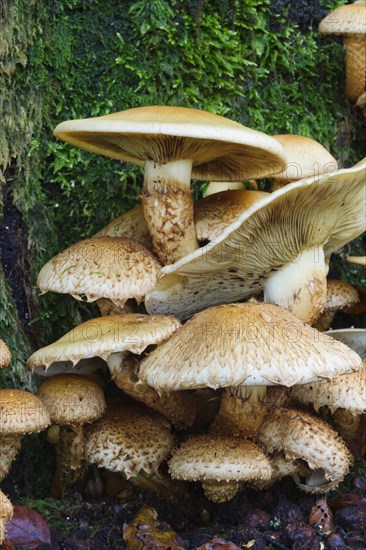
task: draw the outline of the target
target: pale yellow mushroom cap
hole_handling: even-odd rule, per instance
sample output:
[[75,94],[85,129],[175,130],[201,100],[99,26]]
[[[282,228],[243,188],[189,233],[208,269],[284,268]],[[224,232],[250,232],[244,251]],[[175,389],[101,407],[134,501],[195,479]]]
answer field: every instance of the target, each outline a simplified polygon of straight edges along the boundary
[[[240,300],[258,293],[273,280],[274,276],[286,269],[295,266],[310,251],[309,268],[311,273],[320,266],[320,252],[327,256],[365,231],[365,218],[364,205],[366,182],[366,158],[352,168],[339,170],[333,173],[292,183],[253,204],[233,222],[211,243],[183,258],[174,264],[162,268],[159,284],[146,295],[145,304],[149,313],[171,314],[186,320],[196,312],[214,305]],[[286,293],[287,286],[283,280],[283,292]],[[286,281],[290,282],[290,275],[286,274]]]
[[324,381],[301,385],[297,385],[290,389],[290,396],[302,403],[307,404],[312,404],[317,412],[321,407],[326,406],[333,412],[338,408],[343,408],[355,414],[361,414],[366,412],[366,363],[364,363],[363,368],[357,372],[340,376]]
[[338,169],[338,164],[335,158],[319,143],[313,139],[301,135],[285,134],[272,136],[284,147],[287,162],[284,170],[274,175],[273,178],[277,186],[285,185],[290,182],[297,181],[304,178],[311,177],[334,171]]
[[107,412],[105,416],[93,424],[87,432],[85,456],[89,463],[94,463],[109,470],[123,473],[128,478],[138,475],[142,471],[149,475],[156,473],[162,461],[167,457],[174,445],[174,438],[167,427],[167,421],[155,413],[148,413],[143,409],[132,406],[124,406],[111,414]]
[[42,401],[49,413],[53,423],[60,425],[77,425],[91,422],[97,419],[104,413],[105,407],[105,401],[103,391],[97,383],[85,377],[76,375],[61,375],[63,374],[49,378],[43,382],[37,391],[37,395]]
[[330,330],[325,333],[335,339],[345,344],[354,351],[366,362],[366,329],[360,328],[349,328],[345,329]]
[[11,360],[11,353],[8,347],[3,340],[0,339],[0,368],[4,368],[8,366]]
[[351,455],[345,444],[332,428],[318,418],[303,411],[292,409],[278,408],[268,415],[258,434],[258,438],[266,445],[268,452],[283,451],[287,460],[303,459],[311,471],[304,483],[297,482],[301,488],[308,492],[326,492],[340,483],[348,472],[352,460]]
[[152,243],[150,234],[144,215],[142,205],[138,205],[121,215],[99,231],[94,237],[108,236],[115,237],[126,237],[135,240],[150,250],[152,250]]
[[160,392],[166,392],[210,386],[215,389],[219,387],[244,385],[274,385],[278,384],[289,386],[335,376],[362,368],[361,358],[346,346],[310,327],[285,310],[274,305],[247,302],[243,304],[229,304],[207,309],[197,314],[165,342],[152,352],[141,362],[139,374],[140,379]]
[[365,268],[366,266],[366,256],[350,256],[345,259],[350,263],[352,263],[364,266]]
[[180,322],[173,317],[137,314],[125,314],[123,315],[100,317],[86,321],[73,329],[55,342],[35,352],[27,362],[27,366],[31,371],[38,367],[47,368],[54,363],[68,361],[75,365],[82,359],[98,357],[106,360],[110,354],[125,351],[140,354],[150,345],[158,344],[169,336],[180,327]]
[[356,2],[341,6],[328,14],[319,24],[319,32],[322,34],[337,34],[347,36],[351,36],[355,34],[366,34],[366,4],[365,0],[358,0]]
[[36,396],[26,391],[14,389],[2,389],[0,392],[0,435],[15,434],[23,434],[42,431],[50,424],[50,418],[49,414],[41,400]]
[[38,276],[37,284],[42,293],[50,291],[70,294],[75,298],[80,300],[84,297],[90,302],[102,297],[108,298],[119,306],[132,297],[139,300],[156,285],[160,269],[160,264],[150,251],[134,240],[121,237],[100,237],[87,239],[73,245],[50,260],[41,270]]
[[252,441],[241,438],[211,435],[192,436],[185,441],[172,453],[172,457],[169,461],[169,471],[172,478],[190,481],[234,481],[267,480],[271,478],[271,466],[268,458],[262,450]]
[[168,106],[149,106],[135,108],[100,117],[66,121],[56,127],[54,134],[61,139],[89,151],[142,166],[145,160],[152,160],[160,164],[164,164],[177,160],[191,159],[193,161],[192,178],[204,180],[240,180],[257,177],[264,177],[281,169],[285,163],[282,148],[278,142],[266,134],[247,128],[236,122],[208,112],[188,108]]

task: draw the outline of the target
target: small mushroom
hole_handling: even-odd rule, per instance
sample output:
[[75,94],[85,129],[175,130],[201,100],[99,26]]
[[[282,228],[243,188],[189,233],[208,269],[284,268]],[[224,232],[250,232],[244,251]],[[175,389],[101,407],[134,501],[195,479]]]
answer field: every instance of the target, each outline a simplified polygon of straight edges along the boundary
[[344,38],[346,77],[346,84],[345,95],[351,102],[356,102],[361,94],[366,91],[366,0],[358,0],[351,4],[340,6],[330,13],[320,22],[319,31],[322,34],[328,34],[342,35]]
[[352,461],[351,455],[345,444],[337,434],[330,426],[313,415],[303,411],[291,408],[279,408],[268,415],[259,432],[258,437],[266,446],[269,453],[276,451],[283,451],[287,460],[297,460],[301,459],[304,463],[302,475],[306,479],[301,481],[300,476],[295,475],[295,481],[303,491],[313,493],[326,492],[336,487],[348,472]]
[[6,367],[10,364],[11,360],[11,353],[8,347],[4,341],[0,339],[0,368],[4,368]]
[[364,201],[366,182],[366,158],[352,168],[339,170],[331,174],[298,181],[288,185],[253,204],[223,231],[216,240],[170,266],[163,267],[159,284],[145,296],[145,305],[149,313],[173,314],[181,319],[187,319],[196,312],[214,305],[236,301],[264,292],[264,301],[284,307],[309,324],[319,316],[326,299],[326,267],[325,258],[364,231]]
[[359,300],[357,289],[348,283],[340,280],[327,280],[327,293],[326,300],[323,311],[320,316],[313,325],[318,331],[325,331],[329,329],[338,310],[341,310],[346,307],[356,304]]
[[285,168],[282,172],[273,175],[273,182],[272,191],[280,188],[289,183],[310,177],[317,176],[334,171],[338,169],[338,164],[335,158],[319,143],[313,139],[301,135],[285,134],[272,136],[284,147],[287,160]]
[[127,238],[107,237],[100,237],[87,239],[75,244],[60,253],[43,266],[37,278],[37,284],[42,293],[50,291],[71,294],[75,299],[91,302],[101,298],[108,298],[117,306],[122,307],[128,299],[133,298],[140,302],[146,293],[156,285],[160,269],[160,265],[152,253],[136,241]]
[[44,430],[50,423],[50,419],[49,414],[40,399],[36,396],[26,391],[14,389],[0,389],[0,416],[1,420],[0,425],[0,481],[7,475],[8,471],[20,448],[23,435]]
[[178,260],[198,248],[193,221],[193,203],[190,186],[191,177],[203,180],[214,179],[241,180],[245,178],[264,177],[269,173],[281,169],[284,163],[281,146],[271,137],[214,114],[187,108],[166,106],[149,106],[136,108],[100,117],[63,122],[56,127],[54,134],[65,141],[89,151],[136,164],[144,167],[144,181],[142,195],[144,213],[152,238],[154,249],[164,265]]
[[241,438],[201,435],[192,436],[185,441],[172,453],[172,457],[168,462],[170,475],[175,479],[201,482],[206,497],[215,502],[224,502],[233,498],[240,489],[243,482],[259,480],[263,481],[271,479],[271,468],[269,460],[263,451],[254,442]]
[[57,375],[44,381],[38,389],[37,394],[49,412],[52,423],[60,427],[56,448],[57,460],[57,466],[51,488],[51,496],[60,499],[72,483],[81,479],[85,471],[85,452],[84,425],[98,419],[103,413],[105,409],[105,402],[103,392],[97,383],[85,377],[76,375]]
[[4,493],[0,489],[0,544],[5,541],[6,533],[6,523],[12,519],[13,513],[13,507],[10,501]]

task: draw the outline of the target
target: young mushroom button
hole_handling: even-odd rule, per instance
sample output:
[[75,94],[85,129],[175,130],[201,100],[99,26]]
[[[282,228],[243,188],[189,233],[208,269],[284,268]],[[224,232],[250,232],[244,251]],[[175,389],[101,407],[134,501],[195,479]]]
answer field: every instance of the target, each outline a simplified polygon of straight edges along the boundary
[[193,221],[193,202],[190,187],[191,177],[202,180],[238,180],[265,177],[282,169],[285,161],[281,145],[266,134],[252,130],[226,118],[207,112],[188,108],[165,106],[152,106],[136,108],[100,117],[64,122],[57,126],[54,133],[59,138],[89,151],[136,164],[144,167],[144,180],[142,199],[145,217],[152,237],[154,249],[163,265],[173,263],[198,248]]

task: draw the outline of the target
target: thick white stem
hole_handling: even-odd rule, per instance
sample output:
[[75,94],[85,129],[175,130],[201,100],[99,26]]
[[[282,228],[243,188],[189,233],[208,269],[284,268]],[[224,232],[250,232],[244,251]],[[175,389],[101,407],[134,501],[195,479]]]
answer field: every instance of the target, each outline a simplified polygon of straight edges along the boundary
[[268,279],[264,287],[264,300],[265,302],[274,304],[288,310],[300,319],[311,325],[318,318],[322,311],[326,300],[326,267],[323,248],[316,248],[302,252],[295,261],[278,271]]
[[145,161],[145,171],[142,201],[145,217],[152,239],[154,249],[163,265],[171,264],[198,248],[198,242],[196,238],[194,223],[193,202],[190,186],[191,180],[192,160],[186,159],[162,164],[152,161]]

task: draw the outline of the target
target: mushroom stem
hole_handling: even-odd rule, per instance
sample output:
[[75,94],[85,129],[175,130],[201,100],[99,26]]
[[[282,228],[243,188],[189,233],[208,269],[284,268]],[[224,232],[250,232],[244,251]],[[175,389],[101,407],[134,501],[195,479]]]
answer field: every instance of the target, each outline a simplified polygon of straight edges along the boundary
[[137,372],[139,364],[139,360],[129,352],[112,353],[107,359],[107,363],[111,373],[114,383],[127,395],[138,401],[143,403],[152,409],[160,413],[171,421],[173,425],[179,428],[187,428],[193,425],[197,417],[199,404],[191,393],[184,391],[172,392],[169,394],[159,395],[155,389],[142,382],[139,382]]
[[351,102],[356,102],[361,94],[366,91],[366,38],[365,34],[356,34],[353,36],[344,38],[345,57],[346,79],[345,95]]
[[163,265],[172,264],[198,248],[194,225],[193,202],[190,188],[192,165],[192,160],[186,159],[162,164],[149,160],[145,161],[144,170],[144,180],[142,200],[144,214],[153,242],[153,247]]
[[192,495],[187,488],[185,482],[176,480],[174,480],[159,472],[148,476],[141,471],[136,476],[132,476],[128,480],[132,485],[140,489],[150,491],[168,500],[177,507],[181,507],[182,501],[192,501]]
[[243,437],[250,437],[256,434],[261,426],[267,411],[265,400],[267,390],[267,386],[239,386],[237,387],[230,387],[226,388],[222,396],[217,420],[214,421],[220,426],[225,426],[225,432],[234,435],[239,435]]
[[323,248],[319,247],[305,251],[298,256],[296,260],[281,269],[268,279],[264,286],[264,302],[271,303],[277,305],[291,312],[297,317],[310,325],[318,318],[322,311],[326,300],[326,268]]
[[82,425],[77,425],[73,426],[68,426],[60,427],[60,431],[59,438],[56,444],[56,470],[51,485],[51,496],[54,498],[62,498],[72,484],[81,479],[86,469],[85,452],[85,447],[84,430]]
[[0,436],[0,481],[2,481],[9,471],[12,463],[18,453],[21,445],[22,434],[11,434],[7,435]]

